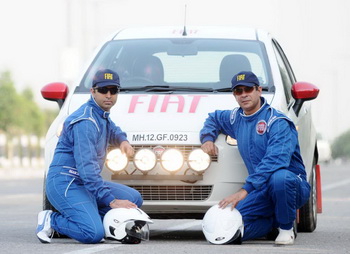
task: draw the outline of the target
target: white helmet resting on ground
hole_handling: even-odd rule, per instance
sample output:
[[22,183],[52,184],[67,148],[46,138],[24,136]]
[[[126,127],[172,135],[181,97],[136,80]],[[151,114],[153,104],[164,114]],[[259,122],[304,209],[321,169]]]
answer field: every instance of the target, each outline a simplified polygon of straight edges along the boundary
[[105,233],[106,238],[116,240],[126,244],[136,244],[141,242],[141,240],[149,240],[149,228],[148,223],[153,223],[149,216],[139,208],[114,208],[107,212],[104,217],[103,222]]
[[207,211],[203,219],[202,224],[202,229],[207,241],[213,244],[223,244],[236,243],[240,244],[243,236],[244,231],[244,227],[242,217],[239,211],[236,209],[231,210],[231,206],[227,206],[224,210],[217,205],[214,205]]

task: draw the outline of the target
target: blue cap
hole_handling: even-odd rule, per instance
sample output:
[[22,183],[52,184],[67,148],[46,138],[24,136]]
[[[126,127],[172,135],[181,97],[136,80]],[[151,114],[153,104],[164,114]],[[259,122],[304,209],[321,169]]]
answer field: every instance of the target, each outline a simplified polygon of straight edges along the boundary
[[92,87],[96,87],[96,86],[100,87],[111,86],[118,86],[119,88],[120,84],[119,75],[115,72],[109,69],[98,70],[94,77],[92,83]]
[[247,87],[259,86],[259,81],[257,77],[253,72],[247,71],[243,71],[241,72],[240,72],[233,77],[231,81],[232,87],[231,86],[232,91],[236,86],[242,85],[240,86],[249,86]]

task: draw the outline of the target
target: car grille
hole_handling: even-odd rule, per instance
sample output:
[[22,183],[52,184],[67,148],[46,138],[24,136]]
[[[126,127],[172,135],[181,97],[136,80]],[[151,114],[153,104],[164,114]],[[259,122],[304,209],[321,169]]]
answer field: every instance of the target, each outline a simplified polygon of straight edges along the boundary
[[165,186],[159,186],[129,185],[140,192],[144,200],[153,200],[151,201],[161,200],[196,201],[202,201],[208,199],[212,191],[212,185],[201,185],[191,186],[187,185]]
[[[189,154],[192,150],[196,149],[201,148],[200,146],[182,145],[160,145],[166,149],[170,148],[174,148],[180,150],[184,156],[185,160],[187,160]],[[133,145],[135,152],[140,149],[145,148],[153,149],[155,147],[159,145]],[[217,162],[218,159],[217,156],[211,156],[212,162]]]

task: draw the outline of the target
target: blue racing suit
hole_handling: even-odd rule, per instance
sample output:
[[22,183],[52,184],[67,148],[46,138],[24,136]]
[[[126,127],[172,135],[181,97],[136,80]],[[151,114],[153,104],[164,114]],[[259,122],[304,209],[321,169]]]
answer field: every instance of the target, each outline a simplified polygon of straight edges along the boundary
[[59,233],[70,237],[84,243],[98,243],[104,236],[104,229],[102,221],[103,216],[111,209],[109,205],[115,198],[120,199],[129,200],[140,207],[143,201],[139,192],[127,186],[116,183],[104,181],[100,175],[105,160],[106,152],[108,145],[118,145],[127,140],[125,133],[110,120],[109,113],[100,108],[91,96],[90,100],[69,116],[64,123],[62,132],[59,138],[46,180],[46,194],[50,202],[59,212],[52,213],[51,218],[51,227]]
[[244,223],[244,234],[243,241],[264,236],[271,231],[272,227],[279,227],[283,229],[290,229],[296,217],[296,211],[308,200],[310,193],[310,187],[307,181],[306,172],[300,152],[297,131],[292,121],[282,113],[273,108],[261,97],[261,108],[252,115],[245,115],[241,108],[236,108],[232,110],[218,110],[209,114],[200,133],[200,139],[202,143],[209,141],[215,141],[218,135],[222,133],[236,139],[239,151],[248,171],[248,176],[242,188],[248,192],[248,196],[237,204],[237,208],[242,215]]

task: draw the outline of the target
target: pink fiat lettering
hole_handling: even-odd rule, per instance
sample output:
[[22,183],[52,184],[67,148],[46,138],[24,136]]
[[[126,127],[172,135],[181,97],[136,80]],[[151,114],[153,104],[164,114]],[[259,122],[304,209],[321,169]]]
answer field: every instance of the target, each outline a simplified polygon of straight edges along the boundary
[[[163,100],[163,103],[161,108],[161,112],[166,112],[168,107],[169,103],[176,104],[178,104],[178,107],[177,112],[182,113],[183,111],[184,106],[185,102],[184,97],[181,95],[166,95]],[[171,98],[175,98],[174,97],[178,98],[176,100],[170,101]]]
[[147,113],[154,113],[157,105],[158,101],[161,101],[161,105],[160,112],[168,112],[169,108],[173,108],[171,104],[175,106],[178,113],[183,113],[185,107],[187,103],[190,103],[188,113],[195,113],[200,101],[202,97],[207,97],[207,95],[190,95],[186,96],[182,95],[133,95],[130,102],[128,113],[135,113],[137,109],[139,110],[143,108],[147,108]]

